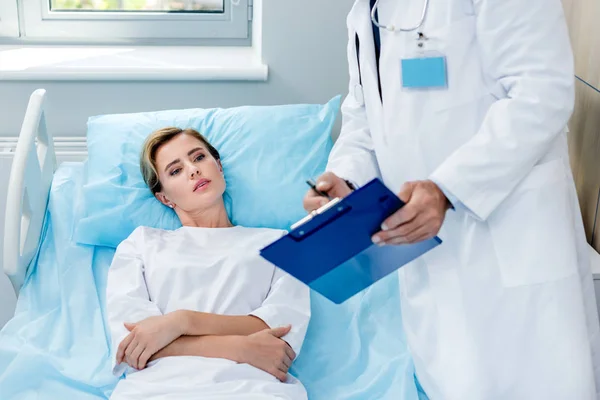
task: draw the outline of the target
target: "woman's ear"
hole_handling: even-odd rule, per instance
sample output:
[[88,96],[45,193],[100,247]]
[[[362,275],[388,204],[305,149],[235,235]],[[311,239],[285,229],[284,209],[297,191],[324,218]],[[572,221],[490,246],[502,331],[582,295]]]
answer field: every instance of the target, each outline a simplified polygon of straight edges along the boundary
[[170,208],[174,208],[176,206],[170,201],[169,201],[165,194],[161,192],[157,192],[156,194],[155,192],[155,196],[161,203]]
[[219,160],[217,160],[219,167],[220,171],[222,174],[223,175],[224,173],[221,161]]

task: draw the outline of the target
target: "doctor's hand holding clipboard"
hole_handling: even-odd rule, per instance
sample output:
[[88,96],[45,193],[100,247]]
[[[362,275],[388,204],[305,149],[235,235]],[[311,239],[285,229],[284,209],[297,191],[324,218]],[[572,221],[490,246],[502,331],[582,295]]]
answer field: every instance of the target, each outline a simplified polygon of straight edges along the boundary
[[[412,244],[433,238],[438,234],[445,218],[446,211],[452,207],[451,203],[437,185],[430,180],[409,182],[403,185],[398,196],[403,201],[405,205],[385,220],[381,226],[382,230],[371,237],[374,243],[380,245],[389,245]],[[352,183],[341,178],[331,172],[327,172],[317,179],[316,188],[308,189],[303,202],[304,207],[307,212],[311,212],[327,204],[330,198],[343,198],[350,194],[355,188]]]
[[406,205],[394,192],[389,190],[381,180],[376,178],[354,190],[351,183],[339,180],[335,175],[329,175],[330,181],[320,180],[318,184],[309,179],[307,182],[317,198],[311,195],[306,200],[313,203],[309,215],[292,225],[288,233],[261,250],[261,256],[336,304],[340,304],[443,243],[438,237],[411,244],[380,246],[373,244],[373,236],[381,234],[381,224]]

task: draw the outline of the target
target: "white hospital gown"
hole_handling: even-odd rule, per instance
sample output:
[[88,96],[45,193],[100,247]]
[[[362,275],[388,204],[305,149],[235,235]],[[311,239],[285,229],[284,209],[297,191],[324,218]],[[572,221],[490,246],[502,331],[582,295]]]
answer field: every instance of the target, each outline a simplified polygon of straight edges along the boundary
[[112,357],[115,375],[126,373],[125,379],[120,380],[111,398],[115,400],[152,399],[201,399],[205,400],[246,399],[287,399],[291,400],[306,399],[306,391],[300,382],[289,374],[284,384],[268,373],[247,364],[239,364],[230,360],[199,357],[167,357],[152,362],[143,370],[137,371],[123,363],[115,365],[116,348],[129,332],[123,326],[124,322],[136,322],[149,317],[183,309],[225,315],[255,315],[272,328],[290,324],[292,329],[285,339],[298,355],[302,345],[310,317],[309,289],[259,256],[261,248],[282,236],[283,232],[278,230],[239,227],[225,228],[201,228],[183,227],[174,231],[168,231],[142,227],[137,229],[118,247],[108,275],[107,294],[107,314],[112,341]]

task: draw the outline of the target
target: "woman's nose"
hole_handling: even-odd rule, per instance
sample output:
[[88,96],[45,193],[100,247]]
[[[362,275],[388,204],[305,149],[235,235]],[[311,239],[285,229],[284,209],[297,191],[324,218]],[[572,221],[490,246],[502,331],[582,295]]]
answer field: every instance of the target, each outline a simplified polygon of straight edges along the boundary
[[194,167],[191,168],[190,173],[190,178],[193,178],[200,174],[200,173],[199,169],[194,166]]

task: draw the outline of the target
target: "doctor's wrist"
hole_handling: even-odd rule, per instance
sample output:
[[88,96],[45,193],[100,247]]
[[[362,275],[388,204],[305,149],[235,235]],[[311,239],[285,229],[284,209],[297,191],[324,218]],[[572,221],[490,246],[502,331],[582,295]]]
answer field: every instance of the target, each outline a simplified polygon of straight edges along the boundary
[[449,196],[449,194],[444,188],[444,187],[437,182],[429,178],[426,182],[430,184],[434,188],[437,193],[437,197],[440,199],[439,204],[443,203],[443,210],[444,212],[449,210],[454,209],[454,205],[452,201]]
[[357,187],[352,181],[345,179],[344,180],[344,181],[350,190],[353,191],[357,189]]

